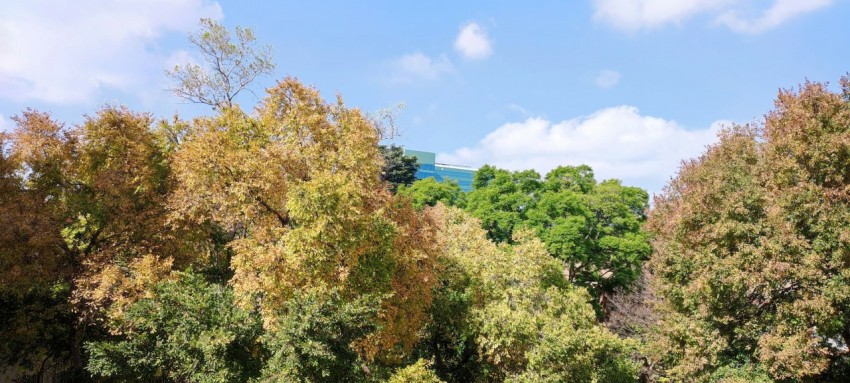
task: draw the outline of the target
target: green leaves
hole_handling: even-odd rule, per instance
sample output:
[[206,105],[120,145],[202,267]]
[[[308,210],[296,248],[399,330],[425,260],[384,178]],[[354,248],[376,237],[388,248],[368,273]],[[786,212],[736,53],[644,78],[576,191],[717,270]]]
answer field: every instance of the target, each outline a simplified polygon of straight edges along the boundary
[[[458,333],[443,332],[443,338],[455,338],[464,347],[464,334],[473,334],[479,357],[483,364],[476,378],[488,381],[536,382],[540,381],[613,382],[634,382],[637,378],[638,366],[630,359],[636,345],[631,341],[624,341],[600,326],[586,290],[569,284],[564,277],[561,263],[548,254],[543,243],[528,230],[517,231],[512,246],[497,246],[486,240],[478,221],[459,210],[438,205],[432,212],[443,226],[439,238],[452,278],[444,282],[445,292],[454,291],[452,295],[436,295],[447,303],[454,301],[452,307],[458,310],[456,318],[469,318],[465,321],[458,320]],[[440,368],[447,354],[443,353],[438,356],[438,373],[445,373],[447,379],[453,375]]]
[[378,311],[381,299],[377,296],[365,296],[352,300],[346,299],[337,288],[313,287],[297,291],[281,311],[272,330],[263,337],[263,342],[272,353],[264,369],[261,381],[272,382],[320,382],[331,381],[348,382],[365,381],[369,374],[367,362],[361,359],[352,345],[355,341],[364,337],[377,329],[375,317]]
[[93,233],[97,232],[98,228],[89,223],[89,214],[84,215],[80,214],[75,221],[61,229],[61,236],[68,247],[77,251],[85,251],[91,242],[91,238]]
[[449,180],[439,182],[430,177],[415,182],[409,186],[401,186],[398,190],[398,195],[407,197],[411,199],[414,207],[418,209],[422,209],[427,206],[434,206],[438,203],[442,203],[448,206],[458,206],[462,207],[465,205],[466,195],[455,181]]
[[618,288],[626,288],[637,279],[642,264],[650,255],[649,238],[641,229],[648,206],[648,194],[640,188],[622,186],[618,180],[608,180],[597,184],[589,166],[561,166],[549,172],[543,181],[534,171],[510,172],[485,165],[476,175],[475,188],[467,197],[466,210],[479,218],[492,241],[510,243],[512,235],[518,228],[531,227],[544,242],[549,253],[565,263],[568,278],[571,282],[587,288],[597,298]]
[[399,187],[411,185],[416,180],[415,175],[419,167],[415,157],[411,156],[405,156],[403,148],[395,145],[386,146],[381,144],[379,147],[384,161],[384,165],[381,174],[381,179],[389,184],[391,191],[395,192]]
[[421,359],[415,363],[400,369],[393,374],[387,382],[388,383],[443,383],[434,372],[430,370],[427,362]]
[[162,282],[155,287],[152,297],[142,299],[130,305],[112,326],[117,335],[116,340],[91,342],[86,347],[90,354],[88,370],[97,375],[128,380],[148,381],[162,378],[174,381],[182,380],[207,383],[244,382],[259,374],[264,351],[259,341],[262,330],[259,317],[235,306],[231,289],[227,287],[208,283],[199,275],[187,271],[174,280]]

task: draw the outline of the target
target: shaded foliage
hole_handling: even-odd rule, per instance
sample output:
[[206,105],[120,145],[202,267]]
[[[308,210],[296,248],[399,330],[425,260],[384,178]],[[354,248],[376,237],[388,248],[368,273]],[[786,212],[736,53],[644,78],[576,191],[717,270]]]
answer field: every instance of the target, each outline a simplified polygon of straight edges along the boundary
[[303,291],[297,291],[287,303],[278,317],[273,330],[266,334],[263,339],[264,344],[272,351],[271,356],[264,369],[262,381],[271,382],[347,382],[366,381],[372,374],[367,364],[350,345],[354,342],[375,331],[376,325],[375,317],[380,307],[380,297],[363,296],[354,300],[346,300],[337,289],[310,288]]
[[420,169],[415,156],[404,156],[404,148],[394,145],[387,146],[382,144],[379,147],[384,163],[381,173],[381,179],[389,184],[391,191],[396,192],[400,186],[409,186],[416,181],[415,173]]
[[90,354],[87,369],[96,375],[123,381],[152,381],[156,380],[200,382],[244,382],[259,374],[265,352],[258,339],[263,330],[258,316],[234,306],[233,293],[229,287],[208,283],[199,275],[190,272],[179,275],[175,279],[158,283],[151,291],[151,296],[132,303],[111,325],[116,339],[88,343],[86,347]]

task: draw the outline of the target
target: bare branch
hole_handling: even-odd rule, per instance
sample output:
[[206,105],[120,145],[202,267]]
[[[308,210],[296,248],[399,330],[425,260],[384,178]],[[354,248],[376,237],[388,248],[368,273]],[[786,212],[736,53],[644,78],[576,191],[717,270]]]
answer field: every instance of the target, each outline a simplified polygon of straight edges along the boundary
[[230,108],[239,93],[246,89],[260,77],[271,74],[275,66],[273,62],[270,45],[255,47],[255,38],[251,29],[235,27],[235,37],[220,24],[210,19],[201,19],[201,29],[198,33],[189,35],[189,42],[195,46],[201,56],[204,67],[190,63],[183,64],[166,71],[166,75],[173,80],[173,86],[168,89],[178,97],[189,102],[210,105],[215,109]]

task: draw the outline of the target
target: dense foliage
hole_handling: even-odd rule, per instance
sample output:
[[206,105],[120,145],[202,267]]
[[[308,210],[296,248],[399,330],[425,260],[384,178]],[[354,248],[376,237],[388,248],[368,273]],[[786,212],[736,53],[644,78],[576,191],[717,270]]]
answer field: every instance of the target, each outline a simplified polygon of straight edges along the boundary
[[848,380],[850,327],[850,184],[850,83],[844,78],[842,95],[830,92],[825,84],[807,83],[796,91],[780,91],[775,110],[767,114],[763,125],[730,127],[702,157],[684,164],[678,176],[656,200],[649,227],[655,235],[652,271],[657,280],[661,318],[649,345],[650,354],[668,380],[701,382],[718,381],[836,382]]
[[[28,110],[16,119],[17,127],[4,147],[4,184],[0,210],[4,213],[1,240],[0,295],[10,302],[3,330],[16,334],[8,339],[13,346],[20,340],[25,349],[2,356],[4,360],[25,366],[48,363],[49,359],[62,358],[73,371],[83,366],[82,343],[88,333],[101,331],[92,324],[121,311],[122,306],[135,300],[173,267],[183,267],[196,262],[203,263],[205,244],[202,225],[187,229],[169,220],[167,202],[171,176],[167,165],[165,144],[157,134],[150,116],[131,112],[123,108],[106,107],[80,126],[67,129],[44,113]],[[67,331],[62,337],[43,333],[28,323],[38,323],[51,329]],[[57,322],[45,323],[51,317]]]
[[[599,326],[586,289],[570,284],[564,276],[562,263],[548,254],[544,245],[528,230],[518,232],[514,237],[516,246],[498,246],[487,239],[479,221],[461,210],[440,206],[432,212],[443,228],[438,238],[443,251],[443,262],[453,270],[444,277],[442,290],[434,306],[457,307],[451,327],[433,327],[429,335],[437,371],[448,381],[464,381],[463,377],[446,373],[473,368],[476,372],[471,381],[515,381],[627,382],[636,380],[638,368],[630,358],[634,343],[623,340]],[[479,351],[475,357],[459,357],[471,346]],[[463,366],[474,360],[479,366]]]
[[[841,79],[842,93],[831,92],[826,84],[807,83],[795,91],[782,91],[763,124],[729,127],[700,158],[685,162],[650,210],[647,192],[612,179],[598,182],[589,166],[560,166],[543,176],[533,170],[511,171],[484,165],[476,174],[472,191],[465,194],[455,182],[414,181],[415,161],[395,146],[383,146],[380,122],[338,99],[330,103],[293,77],[277,82],[251,112],[232,102],[238,90],[226,79],[207,78],[198,92],[212,92],[213,116],[164,121],[117,106],[105,106],[77,126],[65,126],[46,113],[27,109],[15,118],[15,131],[0,135],[0,378],[19,381],[176,382],[640,382],[769,383],[847,382],[850,373],[850,78]],[[238,30],[236,44],[221,26],[207,21],[208,32],[194,37],[216,57],[266,57],[253,49],[250,31]],[[236,60],[236,66],[260,76],[271,67]]]
[[379,147],[384,161],[384,165],[381,172],[381,179],[389,184],[391,191],[395,192],[400,187],[412,184],[416,179],[415,175],[419,168],[416,158],[412,156],[405,156],[403,148],[395,145],[380,145]]
[[[2,228],[2,332],[7,339],[1,349],[4,364],[32,377],[58,371],[82,380],[223,382],[228,381],[525,381],[541,379],[587,381],[636,379],[633,342],[621,340],[598,324],[587,290],[572,284],[562,260],[551,256],[533,230],[517,230],[508,245],[491,243],[479,220],[446,204],[461,204],[465,197],[456,184],[422,181],[393,194],[382,176],[384,164],[374,123],[356,109],[324,101],[315,90],[289,77],[272,89],[252,114],[224,105],[216,115],[187,121],[156,122],[149,116],[114,107],[105,108],[79,126],[66,128],[43,113],[27,110],[19,119],[15,132],[3,138],[1,208],[10,223]],[[568,363],[559,361],[566,353],[577,357]]]
[[90,354],[88,369],[96,375],[118,378],[123,381],[151,381],[161,377],[169,381],[222,382],[244,381],[258,375],[264,351],[259,340],[262,330],[258,315],[234,306],[232,290],[225,286],[207,283],[202,276],[189,272],[159,283],[152,289],[151,296],[132,303],[112,325],[119,337],[88,343],[87,348]]
[[482,167],[475,175],[474,188],[466,197],[466,209],[481,220],[492,241],[511,243],[517,228],[532,228],[544,243],[550,254],[564,262],[567,277],[570,282],[587,288],[597,299],[619,288],[628,287],[640,274],[640,267],[650,254],[649,238],[641,229],[648,203],[648,194],[640,188],[622,186],[618,180],[609,180],[597,183],[589,166],[561,166],[551,171],[543,178],[533,170],[511,172],[489,166]]
[[456,181],[446,180],[441,182],[429,177],[415,182],[409,186],[401,186],[396,193],[410,198],[414,206],[418,209],[422,209],[428,206],[434,206],[438,203],[442,203],[449,206],[464,206],[466,196]]

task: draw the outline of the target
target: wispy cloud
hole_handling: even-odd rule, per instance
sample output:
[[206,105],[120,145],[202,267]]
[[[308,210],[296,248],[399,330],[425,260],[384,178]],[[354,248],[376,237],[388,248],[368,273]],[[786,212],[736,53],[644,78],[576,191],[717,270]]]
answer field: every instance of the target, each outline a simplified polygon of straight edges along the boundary
[[681,160],[698,156],[707,144],[714,142],[720,127],[729,122],[719,121],[706,128],[693,130],[686,129],[674,121],[643,115],[634,106],[619,106],[600,110],[594,113],[559,122],[555,122],[542,118],[529,118],[524,121],[504,124],[485,136],[477,145],[459,149],[452,153],[440,154],[440,161],[477,166],[488,164],[515,170],[533,168],[543,173],[561,165],[589,164],[600,179],[617,178],[628,184],[641,186],[653,192],[658,192],[666,181],[676,172]]
[[453,73],[455,69],[450,60],[443,54],[436,58],[430,57],[420,52],[406,54],[396,59],[391,62],[392,71],[390,75],[391,82],[408,83],[420,80],[434,81],[446,74]]
[[72,1],[48,0],[35,0],[22,2],[0,2],[0,80],[0,98],[22,101],[36,100],[59,104],[86,103],[102,90],[136,91],[152,84],[152,76],[161,76],[170,52],[156,52],[156,42],[167,33],[185,33],[195,30],[200,17],[222,18],[222,10],[218,3],[205,0],[142,0],[107,2],[90,0]]
[[490,40],[485,30],[479,24],[471,22],[462,26],[456,39],[454,45],[455,50],[467,59],[483,59],[489,57],[493,52]]
[[737,32],[746,33],[758,33],[774,28],[795,17],[831,5],[833,0],[773,0],[760,17],[750,18],[740,16],[748,1],[740,0],[594,0],[594,19],[611,25],[622,30],[633,31],[657,28],[672,24],[681,24],[686,20],[700,14],[708,14],[718,23],[724,25]]
[[598,87],[605,89],[611,88],[615,86],[620,82],[621,76],[619,72],[611,70],[601,70],[595,80]]
[[776,0],[760,17],[753,19],[747,19],[741,16],[735,10],[731,10],[718,17],[718,23],[725,25],[734,31],[744,33],[756,34],[777,27],[788,20],[800,15],[814,11],[831,5],[832,0]]
[[532,114],[527,109],[515,103],[510,103],[506,106],[509,110],[517,112],[523,116],[529,116]]

